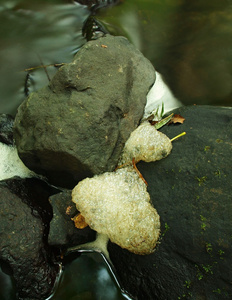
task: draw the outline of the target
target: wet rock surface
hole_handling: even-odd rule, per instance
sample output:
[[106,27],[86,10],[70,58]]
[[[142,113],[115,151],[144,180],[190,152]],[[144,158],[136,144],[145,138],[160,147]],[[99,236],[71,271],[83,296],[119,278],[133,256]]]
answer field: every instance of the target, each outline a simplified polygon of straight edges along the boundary
[[9,145],[13,145],[13,129],[14,119],[10,115],[4,114],[0,114],[0,142]]
[[88,227],[84,229],[77,229],[74,224],[71,218],[78,214],[75,203],[72,200],[71,191],[64,191],[66,192],[59,193],[50,197],[49,200],[52,206],[53,212],[53,217],[50,223],[50,227],[48,239],[48,243],[52,246],[61,247],[65,248],[70,247],[77,245],[86,243],[95,239],[96,233]]
[[52,209],[48,202],[48,196],[59,191],[48,186],[42,181],[35,179],[26,179],[14,178],[0,182],[0,240],[0,260],[9,265],[16,283],[16,287],[18,292],[17,299],[43,299],[47,297],[51,291],[58,272],[58,266],[53,263],[51,252],[47,244],[47,238],[49,221],[52,217]]
[[61,67],[48,86],[36,93],[32,93],[21,105],[16,116],[14,127],[14,135],[19,155],[26,166],[35,171],[46,176],[55,185],[71,188],[75,186],[77,182],[83,178],[108,171],[112,171],[115,167],[124,145],[130,134],[137,126],[143,114],[144,107],[146,103],[146,95],[155,80],[155,70],[149,61],[123,37],[106,36],[86,43],[76,55],[73,62]]
[[137,299],[165,300],[182,299],[205,299],[209,300],[224,299],[231,299],[232,293],[232,277],[231,266],[232,236],[231,221],[232,217],[231,184],[232,110],[227,108],[200,106],[181,107],[174,112],[180,114],[186,119],[184,124],[164,126],[161,131],[171,138],[186,130],[187,135],[174,142],[172,153],[165,159],[152,163],[146,163],[140,162],[137,166],[148,183],[148,188],[153,204],[160,216],[162,229],[160,242],[155,253],[147,256],[140,256],[132,254],[111,243],[109,245],[110,256],[114,264],[125,289]]

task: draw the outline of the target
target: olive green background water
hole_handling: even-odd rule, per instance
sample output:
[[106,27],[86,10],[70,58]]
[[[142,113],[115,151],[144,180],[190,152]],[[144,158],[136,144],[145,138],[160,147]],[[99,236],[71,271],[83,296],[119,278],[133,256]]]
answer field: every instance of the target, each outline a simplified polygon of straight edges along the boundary
[[153,64],[157,70],[161,73],[176,97],[181,100],[184,104],[199,104],[232,105],[232,0],[125,0],[123,4],[101,12],[99,18],[112,33],[125,35],[136,45]]
[[[82,6],[73,4],[72,1],[63,1],[55,0],[51,1],[42,0],[38,1],[32,0],[25,1],[15,0],[9,1],[5,0],[1,0],[0,5],[0,20],[1,20],[0,33],[0,113],[6,113],[15,114],[18,106],[25,98],[25,86],[27,73],[24,70],[28,68],[33,68],[42,65],[70,62],[78,49],[86,41],[82,36],[82,26],[89,14],[88,10]],[[34,91],[49,83],[48,77],[51,78],[58,69],[52,66],[45,69],[41,68],[33,70],[29,73],[29,78],[26,89],[30,92]]]
[[[232,0],[122,0],[120,5],[98,10],[96,17],[112,34],[127,36],[135,46],[139,48],[161,74],[177,98],[185,104],[199,104],[232,105]],[[75,5],[71,0],[29,1],[11,0],[13,1],[1,0],[0,5],[0,17],[1,21],[0,40],[0,113],[8,113],[15,114],[17,107],[25,97],[25,78],[27,74],[23,70],[41,65],[46,65],[71,61],[74,54],[85,41],[82,36],[81,29],[83,24],[89,15],[87,8],[79,5]],[[48,78],[43,68],[30,72],[26,88],[30,92],[39,88],[48,83]],[[50,66],[47,71],[51,78],[57,69]]]

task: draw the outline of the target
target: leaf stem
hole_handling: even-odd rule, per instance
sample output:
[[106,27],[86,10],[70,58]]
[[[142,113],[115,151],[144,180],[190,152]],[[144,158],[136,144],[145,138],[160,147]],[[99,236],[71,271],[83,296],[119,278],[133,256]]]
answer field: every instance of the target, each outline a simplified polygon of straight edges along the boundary
[[171,143],[172,142],[182,136],[186,135],[186,132],[182,132],[182,133],[171,139]]

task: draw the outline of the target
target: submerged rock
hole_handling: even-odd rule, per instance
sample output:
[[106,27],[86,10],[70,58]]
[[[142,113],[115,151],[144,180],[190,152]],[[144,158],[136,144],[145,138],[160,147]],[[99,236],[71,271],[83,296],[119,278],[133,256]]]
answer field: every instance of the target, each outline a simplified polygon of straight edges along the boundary
[[23,179],[15,178],[0,182],[0,259],[9,265],[16,283],[16,287],[18,292],[17,299],[29,299],[33,300],[46,298],[50,293],[53,287],[59,268],[52,261],[52,256],[47,244],[48,226],[52,216],[52,212],[51,207],[48,202],[48,196],[59,191],[48,186],[42,181],[35,179]]
[[53,183],[59,186],[74,187],[77,182],[83,178],[108,171],[112,171],[116,166],[123,147],[130,134],[137,126],[143,115],[144,107],[146,103],[146,96],[155,79],[155,71],[151,63],[125,38],[108,36],[86,43],[76,55],[74,61],[61,67],[48,86],[29,96],[20,107],[16,116],[14,127],[14,135],[20,158],[31,169],[45,176]]
[[148,163],[140,162],[137,166],[148,183],[148,190],[153,204],[159,213],[161,222],[161,235],[160,242],[155,252],[147,256],[139,256],[122,249],[113,243],[109,243],[108,248],[110,256],[120,278],[123,287],[137,299],[164,300],[183,299],[187,298],[211,300],[226,299],[231,299],[232,293],[232,275],[231,271],[232,259],[231,255],[232,249],[232,229],[231,225],[232,213],[231,191],[232,181],[231,158],[232,142],[232,109],[228,108],[201,106],[193,106],[179,108],[173,112],[181,115],[186,119],[183,124],[174,124],[162,127],[161,131],[171,138],[186,130],[186,135],[173,143],[172,153],[166,158],[156,162]]

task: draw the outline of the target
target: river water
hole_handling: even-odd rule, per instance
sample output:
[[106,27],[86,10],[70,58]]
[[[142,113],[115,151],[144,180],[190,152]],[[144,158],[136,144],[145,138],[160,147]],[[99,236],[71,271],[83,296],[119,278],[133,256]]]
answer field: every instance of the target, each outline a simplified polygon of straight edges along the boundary
[[50,66],[46,68],[42,68],[34,69],[29,72],[23,70],[30,68],[36,68],[42,65],[50,65],[60,63],[70,62],[78,49],[86,41],[82,36],[82,26],[89,14],[87,8],[64,1],[38,1],[2,0],[0,6],[0,17],[1,21],[0,40],[0,113],[9,113],[14,115],[18,106],[25,98],[25,94],[36,90],[49,83],[49,79],[55,74],[57,68]]
[[157,0],[125,0],[122,5],[117,6],[110,9],[101,11],[99,18],[112,33],[117,34],[121,34],[129,38],[143,53],[153,64],[158,71],[162,74],[164,79],[169,86],[176,97],[185,104],[202,104],[223,105],[232,106],[232,0]]
[[[162,75],[176,97],[185,104],[211,104],[232,106],[232,0],[197,0],[193,1],[185,0],[123,0],[120,5],[98,10],[96,17],[112,34],[126,36],[136,47],[140,49]],[[57,69],[51,66],[26,72],[25,69],[37,67],[43,65],[57,64],[71,61],[73,56],[85,40],[82,36],[81,29],[83,24],[89,15],[87,8],[83,6],[73,4],[72,1],[62,0],[38,1],[2,0],[0,6],[1,27],[0,32],[0,112],[14,114],[27,93],[46,85]]]

